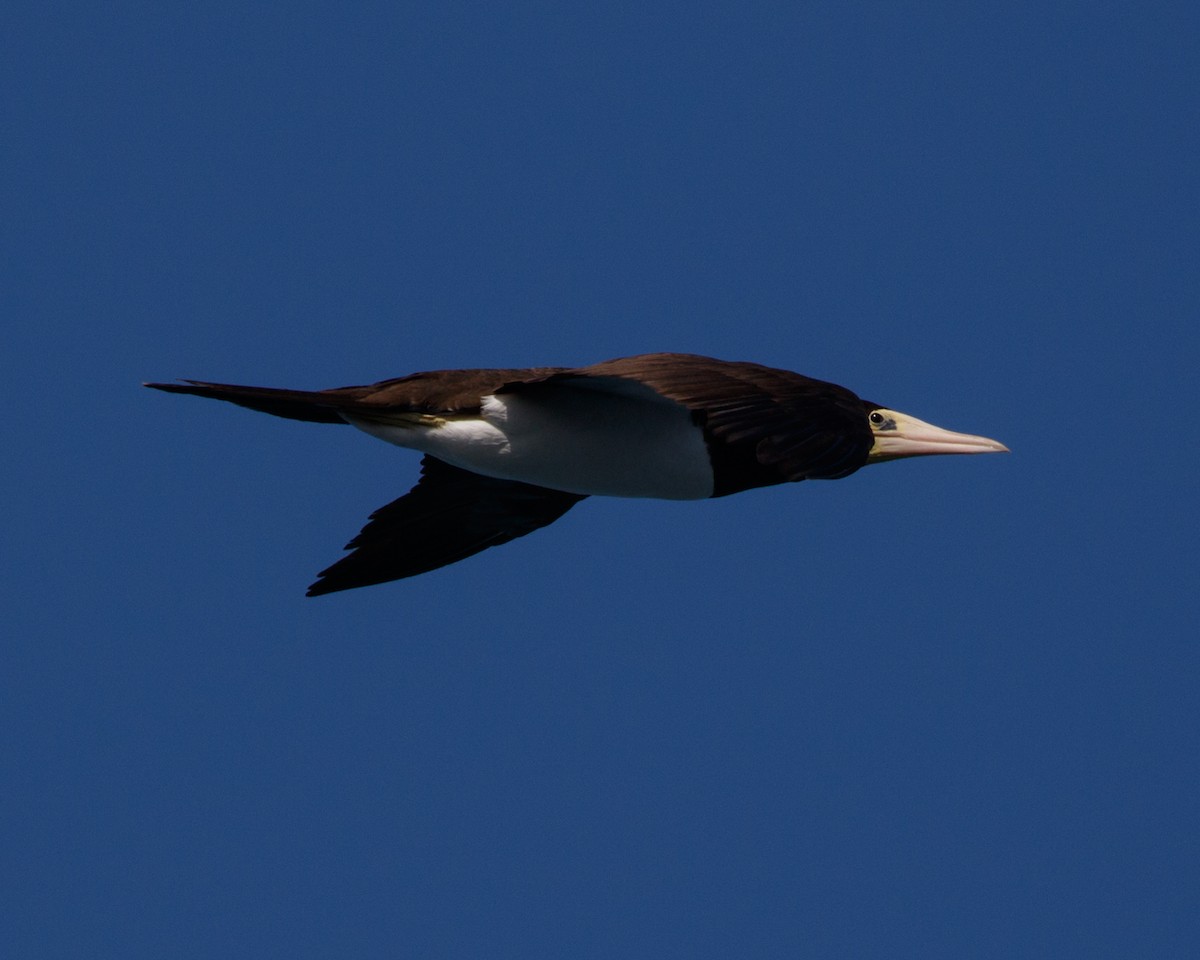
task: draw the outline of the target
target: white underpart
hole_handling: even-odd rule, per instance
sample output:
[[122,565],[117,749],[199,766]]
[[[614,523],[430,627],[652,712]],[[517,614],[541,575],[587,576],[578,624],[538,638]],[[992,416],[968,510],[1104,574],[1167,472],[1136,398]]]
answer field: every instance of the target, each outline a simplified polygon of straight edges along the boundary
[[579,494],[672,499],[700,499],[710,497],[715,487],[704,437],[683,405],[667,400],[646,386],[611,377],[551,384],[525,394],[507,393],[483,397],[480,418],[446,419],[436,424],[380,424],[346,417],[353,425],[387,442],[425,452],[455,466],[489,476],[520,481]]

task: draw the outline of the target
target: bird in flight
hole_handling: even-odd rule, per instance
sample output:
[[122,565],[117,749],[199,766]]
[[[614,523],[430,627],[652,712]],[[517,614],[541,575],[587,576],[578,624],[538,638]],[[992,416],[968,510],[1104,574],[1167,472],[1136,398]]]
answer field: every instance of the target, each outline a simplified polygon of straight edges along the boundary
[[949,431],[860,398],[844,387],[780,369],[678,353],[656,353],[623,358],[577,368],[471,369],[423,372],[367,385],[306,392],[195,381],[145,384],[153,389],[219,399],[284,418],[354,426],[389,443],[423,452],[420,480],[407,494],[377,510],[345,549],[351,552],[320,573],[306,594],[313,596],[414,576],[458,561],[552,523],[588,495],[698,500],[786,482],[843,478],[871,463],[922,455],[1005,452],[1006,446],[987,438]]

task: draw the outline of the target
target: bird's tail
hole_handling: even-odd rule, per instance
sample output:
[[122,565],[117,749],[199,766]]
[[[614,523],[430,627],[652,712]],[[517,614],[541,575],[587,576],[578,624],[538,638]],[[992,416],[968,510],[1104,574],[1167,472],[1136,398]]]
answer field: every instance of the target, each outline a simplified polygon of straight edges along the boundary
[[356,405],[361,388],[346,388],[322,391],[305,391],[234,385],[188,380],[172,383],[145,383],[144,386],[173,393],[188,394],[227,401],[251,409],[286,418],[305,421],[343,424],[347,422],[337,413],[341,409],[347,409]]

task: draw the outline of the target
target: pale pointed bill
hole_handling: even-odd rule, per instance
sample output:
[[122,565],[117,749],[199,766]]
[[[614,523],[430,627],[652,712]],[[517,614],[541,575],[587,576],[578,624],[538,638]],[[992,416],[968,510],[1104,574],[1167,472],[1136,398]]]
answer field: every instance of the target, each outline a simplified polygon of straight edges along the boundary
[[1009,452],[1006,446],[990,438],[951,431],[920,420],[909,415],[889,410],[877,410],[886,420],[881,426],[874,427],[875,441],[869,455],[869,460],[875,461],[917,456]]

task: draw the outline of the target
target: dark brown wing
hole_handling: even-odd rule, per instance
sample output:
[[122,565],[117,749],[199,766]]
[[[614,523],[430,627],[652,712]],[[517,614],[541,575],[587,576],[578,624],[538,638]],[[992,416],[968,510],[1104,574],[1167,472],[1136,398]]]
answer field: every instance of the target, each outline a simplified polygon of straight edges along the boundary
[[524,381],[504,386],[504,391],[523,391],[584,378],[598,380],[609,378],[639,382],[690,409],[697,423],[704,429],[718,484],[714,497],[753,487],[812,478],[831,479],[847,476],[865,464],[873,439],[863,402],[852,392],[840,386],[787,371],[746,362],[730,362],[695,355],[660,353],[613,360],[572,370],[556,371],[537,381]]
[[354,551],[321,573],[318,580],[308,588],[307,595],[312,596],[414,576],[463,559],[481,551],[525,535],[558,519],[584,497],[520,482],[485,477],[424,456],[420,482],[405,495],[374,512],[365,527],[345,548]]
[[492,393],[507,383],[528,378],[541,378],[558,372],[563,368],[529,368],[525,369],[474,369],[429,371],[367,385],[308,391],[246,386],[188,380],[172,383],[145,383],[147,387],[174,393],[188,394],[222,400],[272,415],[311,422],[346,423],[338,411],[369,413],[385,410],[430,413],[470,413],[479,409],[481,397]]

